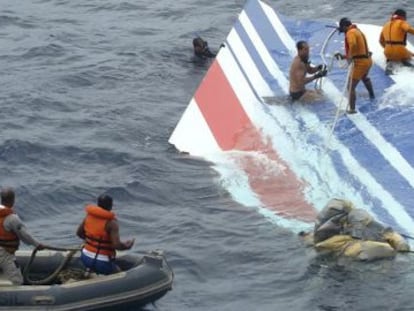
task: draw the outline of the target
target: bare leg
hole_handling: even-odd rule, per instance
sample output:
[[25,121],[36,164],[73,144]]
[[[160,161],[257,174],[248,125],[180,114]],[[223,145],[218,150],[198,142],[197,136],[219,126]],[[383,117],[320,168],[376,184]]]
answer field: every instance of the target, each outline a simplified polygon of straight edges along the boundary
[[319,91],[315,90],[306,90],[306,92],[301,96],[300,101],[304,103],[309,103],[317,101],[322,99],[323,98],[323,94]]

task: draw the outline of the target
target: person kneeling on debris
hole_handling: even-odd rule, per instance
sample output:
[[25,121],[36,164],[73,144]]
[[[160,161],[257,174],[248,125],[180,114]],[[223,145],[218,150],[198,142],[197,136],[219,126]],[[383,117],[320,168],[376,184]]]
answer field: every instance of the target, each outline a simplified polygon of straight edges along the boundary
[[307,242],[320,252],[332,253],[338,256],[343,256],[366,261],[395,256],[397,252],[405,252],[409,251],[409,246],[402,236],[389,227],[387,227],[377,221],[367,212],[363,209],[355,208],[351,202],[345,200],[335,199],[331,199],[327,204],[322,211],[318,214],[313,233],[308,234],[302,233],[300,234],[305,237]]

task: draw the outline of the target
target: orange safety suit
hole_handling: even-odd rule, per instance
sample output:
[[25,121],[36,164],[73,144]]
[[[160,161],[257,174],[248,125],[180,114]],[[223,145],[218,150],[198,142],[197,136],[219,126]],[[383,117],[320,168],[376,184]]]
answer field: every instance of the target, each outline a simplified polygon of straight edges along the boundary
[[382,31],[380,35],[380,43],[384,48],[384,54],[387,60],[392,61],[405,61],[410,60],[413,54],[406,48],[407,37],[407,33],[414,34],[414,29],[405,20],[405,19],[395,14],[383,27]]
[[346,57],[353,60],[354,64],[352,75],[352,80],[360,80],[365,77],[368,73],[372,65],[371,53],[369,51],[366,39],[363,33],[353,24],[347,29],[345,36],[345,47]]

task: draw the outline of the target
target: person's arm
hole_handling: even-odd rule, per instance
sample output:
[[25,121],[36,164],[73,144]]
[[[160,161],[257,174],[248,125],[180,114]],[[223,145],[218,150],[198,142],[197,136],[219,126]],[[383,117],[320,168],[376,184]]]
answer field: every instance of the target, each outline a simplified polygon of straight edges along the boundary
[[133,245],[134,243],[134,239],[123,242],[120,240],[119,231],[119,226],[116,220],[112,220],[107,223],[107,232],[109,233],[112,245],[116,250],[126,250],[130,249]]
[[323,68],[319,66],[314,67],[310,65],[312,64],[309,63],[307,65],[306,63],[307,73],[309,74],[313,74],[317,72],[321,69]]
[[385,48],[385,39],[383,33],[383,32],[382,30],[380,36],[379,41],[380,45],[384,48]]
[[82,221],[82,223],[78,226],[77,231],[76,233],[79,238],[84,239],[85,239],[84,223],[84,221]]
[[8,216],[7,217],[4,222],[4,226],[6,230],[14,232],[18,237],[21,241],[28,245],[32,245],[36,247],[43,245],[39,242],[33,237],[31,235],[28,231],[26,227],[19,217],[15,214],[13,214]]
[[203,52],[204,56],[205,56],[209,58],[213,58],[216,57],[216,53],[211,52],[211,51],[208,47],[204,50],[204,54]]
[[293,75],[292,80],[296,82],[295,84],[298,86],[303,86],[316,79],[315,75],[311,76],[307,76],[305,75],[307,70],[305,64],[296,61],[292,66],[291,74]]
[[410,26],[410,24],[408,22],[404,21],[402,22],[401,23],[401,28],[406,32],[411,33],[409,34],[414,34],[414,28]]

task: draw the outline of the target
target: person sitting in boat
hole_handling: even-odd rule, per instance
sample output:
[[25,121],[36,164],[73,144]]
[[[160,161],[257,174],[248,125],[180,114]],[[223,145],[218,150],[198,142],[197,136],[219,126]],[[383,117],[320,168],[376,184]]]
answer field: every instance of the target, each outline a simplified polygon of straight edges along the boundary
[[19,217],[14,211],[13,208],[15,201],[15,194],[13,189],[9,188],[5,188],[1,190],[0,221],[0,268],[8,279],[14,284],[19,285],[23,284],[23,278],[21,270],[16,261],[15,253],[19,247],[20,241],[22,241],[26,244],[35,246],[39,249],[43,249],[44,245],[31,236],[26,227]]
[[334,199],[329,201],[322,211],[318,215],[313,233],[300,233],[306,240],[308,244],[313,246],[317,251],[366,261],[384,258],[394,257],[397,252],[405,252],[409,251],[409,246],[402,236],[389,227],[387,227],[377,221],[367,212],[363,209],[355,208],[351,202],[339,199]]
[[[290,81],[289,88],[289,92],[290,96],[293,101],[299,100],[305,102],[309,102],[317,100],[322,97],[319,91],[313,90],[309,90],[305,88],[305,85],[311,82],[323,77],[327,75],[327,70],[325,65],[320,65],[315,67],[310,64],[309,57],[309,44],[305,41],[298,41],[296,45],[297,49],[297,54],[294,58],[291,64],[289,76]],[[314,74],[308,77],[307,74]]]
[[414,54],[406,48],[407,40],[407,33],[414,34],[414,28],[406,21],[407,15],[405,10],[401,9],[397,9],[383,27],[380,36],[379,41],[384,50],[384,54],[387,61],[386,74],[392,74],[393,61],[394,62],[400,63],[405,66],[413,67],[414,65],[410,62]]
[[210,50],[208,46],[208,42],[204,40],[200,37],[199,36],[193,39],[193,43],[194,55],[198,58],[203,60],[216,57],[216,53],[214,53]]
[[368,74],[373,63],[365,35],[362,32],[356,25],[352,23],[350,19],[344,17],[339,22],[338,32],[345,33],[345,55],[336,52],[335,57],[338,59],[347,59],[349,63],[353,63],[350,85],[348,86],[349,92],[348,106],[347,113],[352,114],[357,112],[355,108],[356,98],[356,88],[361,79],[368,92],[370,99],[374,99],[375,96],[372,84]]
[[87,205],[85,210],[87,214],[77,230],[77,236],[84,239],[85,243],[81,253],[81,260],[88,270],[101,274],[109,274],[120,271],[114,261],[117,250],[128,250],[134,245],[134,239],[121,242],[119,234],[119,226],[115,215],[112,211],[113,201],[112,197],[103,193],[97,200],[97,205]]

